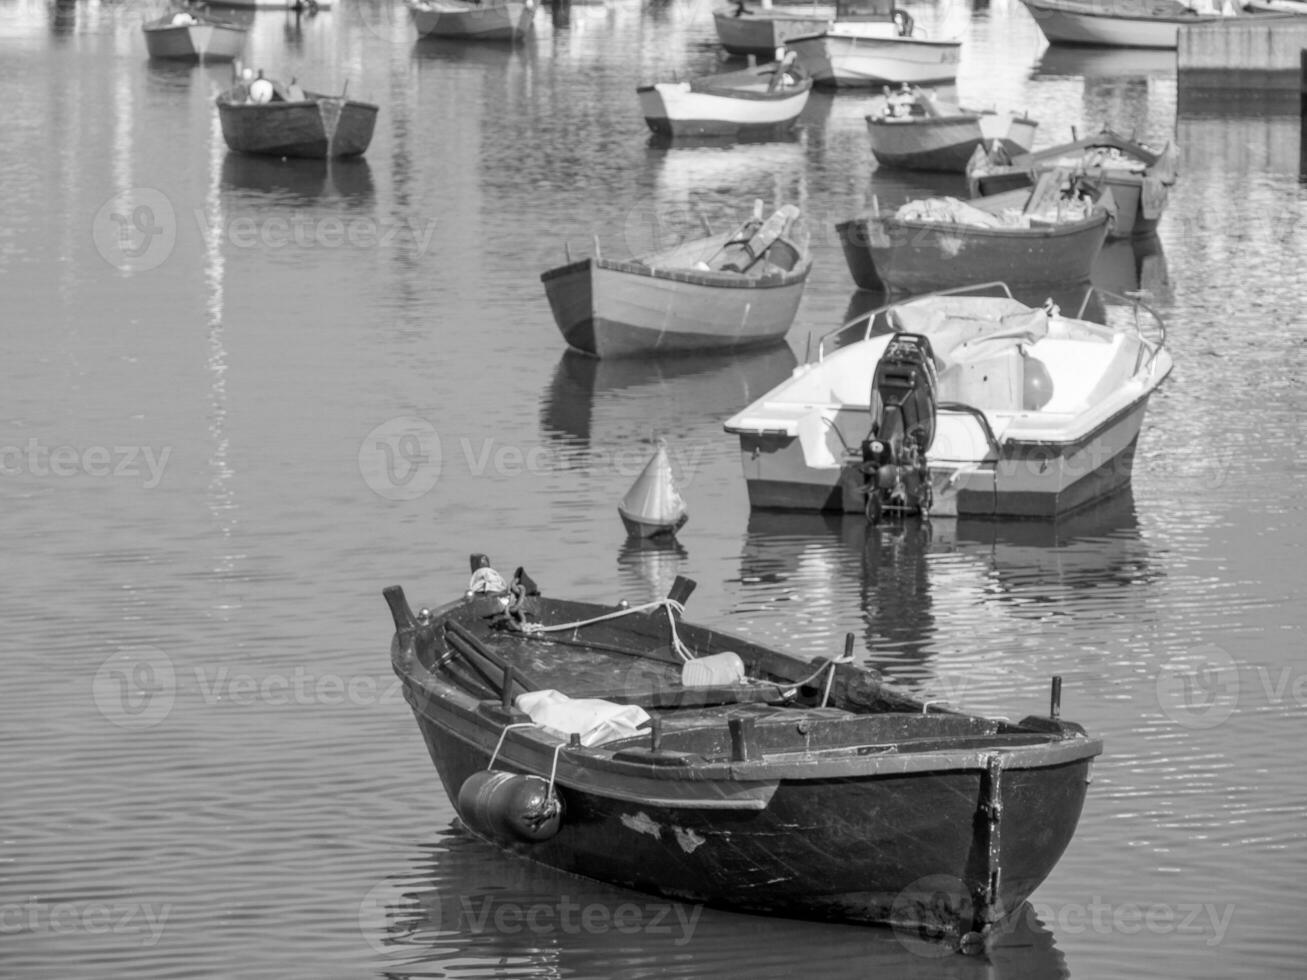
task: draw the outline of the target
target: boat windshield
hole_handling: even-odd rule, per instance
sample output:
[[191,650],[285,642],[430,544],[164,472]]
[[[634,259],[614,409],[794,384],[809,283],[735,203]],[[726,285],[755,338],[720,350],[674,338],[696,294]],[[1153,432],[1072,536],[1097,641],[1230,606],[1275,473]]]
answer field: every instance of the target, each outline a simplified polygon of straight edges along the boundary
[[878,18],[891,19],[895,10],[894,0],[837,0],[836,9],[836,20],[843,20],[851,18]]

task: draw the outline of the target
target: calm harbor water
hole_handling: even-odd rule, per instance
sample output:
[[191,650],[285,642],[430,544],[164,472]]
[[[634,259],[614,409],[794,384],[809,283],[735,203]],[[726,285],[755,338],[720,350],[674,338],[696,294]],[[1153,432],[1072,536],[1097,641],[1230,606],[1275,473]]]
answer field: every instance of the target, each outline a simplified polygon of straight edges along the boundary
[[[344,0],[314,17],[249,13],[248,64],[380,104],[378,132],[365,160],[333,167],[229,156],[211,102],[231,70],[148,62],[139,25],[163,8],[141,3],[0,1],[0,201],[0,353],[2,357],[0,521],[8,561],[0,598],[0,977],[1166,977],[1301,976],[1307,829],[1304,505],[1307,238],[1297,116],[1213,110],[1180,99],[1169,54],[1050,50],[1017,0],[908,4],[927,31],[966,35],[958,93],[966,103],[1030,110],[1041,147],[1104,124],[1179,148],[1181,175],[1155,243],[1108,249],[1095,279],[1115,291],[1143,289],[1168,322],[1176,372],[1150,405],[1131,492],[1057,526],[953,521],[869,530],[861,520],[751,513],[725,418],[787,375],[815,339],[861,309],[831,227],[870,203],[962,190],[960,179],[875,173],[864,129],[869,96],[815,94],[792,140],[740,146],[653,146],[635,107],[636,84],[719,64],[709,0],[613,3],[537,12],[535,37],[516,48],[417,42],[392,0]],[[1013,718],[1045,708],[1050,675],[1065,677],[1063,712],[1106,738],[1079,832],[1059,866],[986,956],[937,958],[884,930],[761,919],[665,903],[511,862],[459,832],[390,670],[383,586],[402,582],[415,602],[434,604],[463,590],[470,551],[527,568],[547,592],[592,599],[652,598],[681,573],[698,580],[691,617],[815,656],[856,633],[862,654],[912,691]],[[788,346],[747,356],[619,365],[565,354],[538,279],[565,251],[627,254],[699,220],[727,223],[758,197],[798,201],[808,214],[818,258]],[[668,437],[692,516],[674,548],[628,545],[614,509],[659,434]]]

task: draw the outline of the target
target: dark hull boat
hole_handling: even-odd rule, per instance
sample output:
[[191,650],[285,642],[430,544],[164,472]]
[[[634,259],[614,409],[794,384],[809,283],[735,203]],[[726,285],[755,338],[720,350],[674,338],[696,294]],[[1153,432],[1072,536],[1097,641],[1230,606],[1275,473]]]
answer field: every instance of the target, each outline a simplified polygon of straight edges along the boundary
[[211,62],[232,61],[239,55],[246,37],[246,28],[240,25],[199,16],[184,11],[147,22],[143,27],[148,56],[153,59],[162,59]]
[[374,132],[378,108],[373,104],[309,92],[293,92],[294,98],[277,97],[268,102],[251,102],[246,99],[243,86],[236,86],[216,99],[225,142],[231,150],[253,154],[320,159],[356,156],[366,152]]
[[1101,741],[1057,717],[1058,681],[1050,714],[1013,722],[970,715],[913,699],[852,662],[850,635],[844,656],[808,661],[680,620],[681,605],[695,585],[678,577],[667,599],[635,608],[542,598],[517,587],[504,595],[473,594],[415,617],[399,586],[384,590],[396,625],[391,658],[444,788],[469,830],[509,851],[557,869],[667,897],[753,913],[902,927],[972,944],[1015,909],[1047,876],[1073,837]]

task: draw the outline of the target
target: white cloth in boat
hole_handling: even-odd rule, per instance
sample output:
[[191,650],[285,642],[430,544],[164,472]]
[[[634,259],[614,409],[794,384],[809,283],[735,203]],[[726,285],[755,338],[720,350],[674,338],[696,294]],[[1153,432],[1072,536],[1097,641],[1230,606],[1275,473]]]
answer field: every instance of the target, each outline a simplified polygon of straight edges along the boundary
[[944,296],[907,303],[893,309],[889,315],[890,326],[896,331],[924,335],[929,339],[939,373],[954,364],[990,356],[998,349],[1023,344],[1033,345],[1049,333],[1048,314],[1042,309],[1028,307],[1013,299],[995,298],[987,301],[969,297],[964,300],[965,306],[950,302],[951,297]]
[[579,733],[582,745],[593,746],[639,734],[639,727],[650,720],[649,714],[637,705],[623,705],[599,699],[574,699],[556,690],[548,689],[524,693],[516,699],[515,705],[528,715],[534,723],[564,735]]

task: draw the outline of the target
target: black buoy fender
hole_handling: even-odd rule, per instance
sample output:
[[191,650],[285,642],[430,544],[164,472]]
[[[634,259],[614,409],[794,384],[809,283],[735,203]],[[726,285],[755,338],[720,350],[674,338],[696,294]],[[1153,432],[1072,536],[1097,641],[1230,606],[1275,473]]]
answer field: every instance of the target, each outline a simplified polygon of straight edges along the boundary
[[518,840],[530,843],[545,841],[556,835],[561,825],[561,804],[551,790],[548,781],[540,777],[485,769],[468,777],[459,789],[457,805],[460,817],[476,834],[498,841]]

